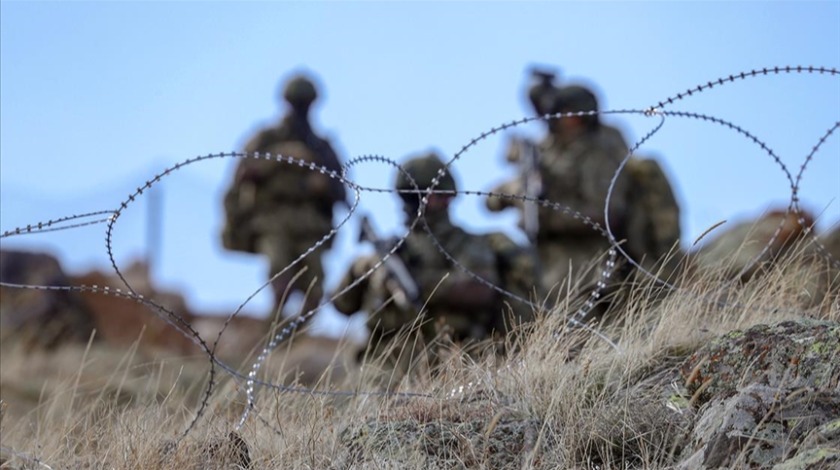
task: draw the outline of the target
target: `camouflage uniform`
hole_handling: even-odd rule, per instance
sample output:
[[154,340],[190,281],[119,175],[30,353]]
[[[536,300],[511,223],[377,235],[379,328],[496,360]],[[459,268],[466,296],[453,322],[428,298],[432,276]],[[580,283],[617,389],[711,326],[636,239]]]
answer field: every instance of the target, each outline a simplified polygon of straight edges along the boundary
[[679,247],[681,237],[680,218],[680,209],[670,182],[658,161],[653,158],[634,157],[628,160],[624,169],[630,181],[631,187],[626,216],[626,231],[627,243],[623,246],[624,250],[645,269],[654,274],[660,279],[672,281],[681,270],[680,261],[684,255]]
[[[223,233],[223,242],[227,249],[263,254],[269,261],[269,276],[275,275],[316,244],[332,227],[333,205],[346,200],[346,190],[338,180],[296,164],[281,163],[273,160],[245,158],[238,165],[233,183],[225,196],[226,222]],[[288,82],[282,96],[290,104],[290,111],[276,127],[265,129],[249,140],[244,149],[245,153],[270,153],[313,163],[340,173],[341,168],[338,157],[329,142],[314,133],[308,120],[309,107],[316,97],[314,85],[305,77],[297,77]],[[324,274],[321,259],[324,250],[331,246],[329,241],[316,249],[289,271],[272,283],[278,308],[280,300],[288,289],[305,293],[311,284],[313,290],[308,294],[306,308],[314,307],[323,295],[322,284]],[[305,270],[291,287],[292,278],[305,268]]]
[[[605,227],[604,209],[609,185],[622,160],[629,150],[619,131],[614,128],[601,125],[596,115],[562,119],[579,119],[585,128],[578,133],[566,135],[555,121],[551,121],[553,130],[539,145],[539,170],[543,185],[542,198],[569,208]],[[608,239],[579,219],[552,208],[540,206],[536,247],[540,265],[540,285],[543,294],[559,289],[562,296],[565,291],[564,284],[570,281],[574,284],[591,284],[600,277],[599,263],[610,247]],[[559,89],[553,113],[597,110],[597,103],[593,94],[582,87],[572,86]],[[625,219],[629,187],[626,177],[622,176],[617,181],[611,197],[609,210],[611,228],[617,239],[621,240],[625,234]],[[487,201],[488,209],[497,211],[516,204],[510,199],[491,197]],[[517,183],[507,183],[493,192],[518,190]]]
[[[367,312],[371,338],[369,343],[374,350],[367,353],[375,356],[390,346],[390,341],[402,334],[407,336],[405,345],[421,345],[434,338],[446,337],[456,343],[467,344],[501,335],[508,331],[512,321],[518,323],[531,320],[533,309],[525,303],[507,299],[498,292],[474,279],[442,254],[427,233],[422,220],[417,222],[395,254],[410,272],[419,289],[419,296],[414,305],[400,306],[394,299],[393,289],[389,288],[390,276],[385,266],[381,266],[354,288],[334,300],[336,308],[347,316],[361,310]],[[463,266],[486,281],[527,299],[533,283],[531,258],[525,254],[523,249],[502,233],[479,235],[469,233],[451,222],[448,215],[448,203],[452,195],[433,194],[433,198],[446,198],[446,203],[439,209],[434,208],[431,200],[425,212],[425,220],[442,247]],[[429,186],[431,180],[444,163],[434,154],[411,160],[404,165],[421,189]],[[335,292],[341,291],[374,266],[382,255],[378,254],[357,259],[342,279]],[[403,194],[408,225],[417,214],[417,194]],[[455,185],[448,172],[435,189],[455,191]],[[403,359],[398,367],[405,371],[411,355],[401,350]],[[398,177],[398,189],[414,189],[410,184],[402,184]]]

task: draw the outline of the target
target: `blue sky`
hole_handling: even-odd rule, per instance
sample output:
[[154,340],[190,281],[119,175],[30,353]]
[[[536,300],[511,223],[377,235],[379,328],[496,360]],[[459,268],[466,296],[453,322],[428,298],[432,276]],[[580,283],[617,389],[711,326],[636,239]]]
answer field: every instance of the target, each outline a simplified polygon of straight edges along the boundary
[[[529,65],[558,67],[563,81],[593,84],[605,110],[642,109],[699,84],[753,68],[793,65],[840,67],[840,2],[77,2],[3,2],[0,11],[0,229],[115,207],[153,174],[190,157],[239,149],[252,133],[281,116],[276,96],[279,81],[297,69],[317,75],[323,96],[312,113],[316,128],[330,138],[343,160],[374,153],[399,161],[418,151],[435,148],[449,156],[483,131],[531,113],[523,97]],[[684,238],[687,244],[712,224],[756,215],[769,206],[786,206],[790,189],[778,165],[754,144],[723,127],[692,119],[672,118],[638,152],[659,159],[673,180],[682,206]],[[193,309],[231,311],[262,283],[267,267],[258,257],[223,251],[218,236],[222,221],[221,198],[235,162],[216,160],[181,169],[161,185],[163,241],[154,273],[161,286],[183,289]],[[819,138],[840,119],[840,76],[793,74],[743,80],[679,101],[667,109],[709,114],[738,124],[766,143],[795,174]],[[50,250],[73,272],[107,265],[104,224],[76,230],[2,239],[2,246]],[[836,132],[815,156],[803,178],[801,194],[805,208],[822,214],[820,229],[840,221],[840,136]],[[485,191],[514,174],[502,159],[505,136],[494,136],[464,155],[452,168],[461,187]],[[145,251],[145,200],[126,211],[115,229],[114,252],[120,267]],[[480,199],[464,197],[454,206],[454,218],[475,231],[502,229],[516,237],[515,214],[487,214]],[[400,220],[394,195],[364,194],[361,205],[383,232],[395,232]],[[356,224],[349,224],[326,261],[330,286],[362,248],[355,246]],[[636,115],[610,115],[605,119],[623,130],[631,144],[655,126],[655,120]],[[363,185],[386,187],[393,177],[391,167],[369,164],[353,168],[351,178]],[[244,309],[256,315],[267,310],[271,296],[265,291]],[[541,128],[532,124],[515,132],[537,136]]]

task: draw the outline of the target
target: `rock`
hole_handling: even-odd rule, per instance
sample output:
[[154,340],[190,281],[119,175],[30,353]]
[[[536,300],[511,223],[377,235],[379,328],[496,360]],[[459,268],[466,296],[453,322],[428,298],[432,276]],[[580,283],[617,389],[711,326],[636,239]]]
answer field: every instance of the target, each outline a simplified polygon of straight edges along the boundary
[[78,293],[67,289],[73,283],[62,269],[57,259],[49,254],[0,249],[0,281],[12,284],[56,287],[48,289],[0,287],[0,327],[4,341],[13,337],[23,340],[29,347],[41,347],[52,348],[68,342],[85,342],[89,340],[94,327],[94,321],[91,313]]
[[785,461],[788,456],[800,453],[811,454],[815,447],[808,438],[815,429],[830,422],[832,418],[840,415],[840,392],[808,389],[780,388],[757,384],[750,384],[729,398],[716,397],[701,409],[690,440],[679,468],[687,469],[732,467],[764,468]]
[[398,468],[416,464],[419,459],[431,468],[474,468],[519,469],[532,452],[540,429],[539,421],[520,415],[504,404],[504,399],[478,393],[461,399],[442,402],[431,401],[401,409],[391,416],[383,416],[345,429],[340,436],[341,442],[348,448],[352,461],[349,465],[366,461],[381,462],[386,461]]
[[[698,281],[709,280],[739,281],[734,284],[741,284],[772,273],[771,280],[784,279],[784,285],[777,286],[790,296],[786,298],[794,301],[795,308],[803,310],[815,310],[825,314],[840,308],[840,227],[817,238],[813,231],[813,217],[805,212],[800,223],[799,215],[777,210],[768,213],[757,220],[738,223],[724,230],[697,248],[692,249],[685,259],[685,277]],[[722,293],[721,301],[726,301],[726,294]]]
[[840,468],[840,418],[835,418],[834,420],[819,427],[806,437],[800,447],[803,449],[784,462],[773,467],[774,470],[817,470],[829,468]]
[[[840,323],[805,319],[757,326],[718,337],[696,351],[664,356],[663,362],[652,364],[604,403],[581,409],[582,422],[573,429],[563,429],[529,415],[494,391],[472,392],[457,399],[385,406],[388,411],[344,430],[340,437],[349,452],[351,466],[365,462],[388,462],[395,467],[421,462],[427,468],[521,468],[529,458],[555,459],[550,464],[613,468],[678,468],[684,470],[723,468],[770,468],[776,465],[807,469],[830,468],[837,458],[840,406]],[[540,436],[540,453],[532,456],[534,436]],[[564,454],[544,451],[562,445]]]
[[[148,276],[148,271],[141,266],[133,266],[125,272],[126,279],[137,294],[150,301],[167,309],[172,315],[154,308],[152,304],[139,301],[130,296],[130,292],[119,278],[96,270],[73,277],[74,285],[87,286],[80,294],[92,315],[99,336],[111,345],[129,346],[140,338],[140,348],[144,350],[156,350],[178,355],[197,354],[203,350],[193,342],[190,335],[186,336],[173,325],[189,325],[194,319],[182,297],[176,293],[161,291],[155,288]],[[95,292],[91,286],[97,286]],[[104,293],[107,286],[109,293]]]
[[[204,340],[210,348],[217,342],[215,354],[223,360],[238,363],[248,357],[256,357],[260,349],[267,343],[268,327],[265,320],[248,316],[240,315],[235,316],[225,325],[229,315],[221,312],[219,314],[209,315],[193,315],[191,325]],[[219,331],[223,331],[220,338]]]
[[693,401],[699,405],[718,395],[730,395],[738,389],[750,384],[761,384],[773,387],[801,388],[806,387],[821,389],[836,387],[840,384],[840,369],[836,364],[840,363],[840,323],[804,319],[799,321],[787,321],[772,325],[758,325],[743,331],[735,330],[710,342],[692,355],[681,365],[680,370],[689,392],[695,396]]
[[824,448],[812,449],[808,451],[799,453],[795,456],[781,464],[773,466],[773,470],[823,470],[840,468],[840,450],[836,447],[831,448]]
[[774,465],[792,465],[784,468],[828,468],[819,465],[836,460],[840,408],[840,323],[802,319],[798,321],[787,321],[772,325],[760,325],[741,331],[733,331],[712,341],[689,357],[679,368],[692,405],[699,408],[689,441],[683,449],[678,469],[729,468],[768,468]]
[[[737,275],[743,282],[751,279],[761,270],[762,266],[773,262],[788,252],[796,242],[805,238],[805,227],[811,227],[814,223],[813,216],[807,213],[798,214],[788,213],[784,210],[774,210],[756,220],[742,222],[734,225],[702,245],[691,253],[692,262],[698,269],[713,271],[724,269],[726,279]],[[798,221],[801,215],[805,226]]]
[[205,454],[208,462],[200,468],[207,469],[213,468],[224,469],[228,468],[235,469],[247,469],[251,468],[251,461],[249,448],[247,444],[237,432],[230,432],[226,439],[215,439],[208,443]]

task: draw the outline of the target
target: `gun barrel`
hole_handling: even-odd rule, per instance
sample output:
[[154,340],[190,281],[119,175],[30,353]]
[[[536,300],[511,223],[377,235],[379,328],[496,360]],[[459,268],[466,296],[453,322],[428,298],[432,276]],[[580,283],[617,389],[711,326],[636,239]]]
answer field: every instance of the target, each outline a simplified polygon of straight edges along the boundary
[[[368,217],[364,216],[361,222],[360,241],[364,241],[372,243],[378,254],[382,257],[384,265],[390,275],[398,285],[398,290],[402,291],[397,293],[396,298],[399,303],[401,297],[412,304],[416,304],[419,300],[420,296],[420,292],[416,282],[401,259],[391,252],[392,247],[378,237]],[[409,305],[402,305],[406,309]]]
[[524,195],[528,198],[523,205],[523,225],[526,233],[532,242],[536,240],[539,229],[539,213],[537,203],[534,201],[542,195],[542,178],[539,170],[539,154],[537,146],[532,142],[527,139],[523,139],[519,142],[521,155],[520,158],[521,172],[523,183]]

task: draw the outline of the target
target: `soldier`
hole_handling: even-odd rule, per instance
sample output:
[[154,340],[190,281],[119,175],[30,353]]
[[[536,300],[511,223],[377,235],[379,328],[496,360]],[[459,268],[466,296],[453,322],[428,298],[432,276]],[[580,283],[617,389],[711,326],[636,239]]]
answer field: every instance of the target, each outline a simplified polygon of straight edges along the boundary
[[[224,199],[227,220],[222,235],[224,246],[228,249],[262,254],[269,259],[269,276],[273,277],[310,249],[332,229],[333,205],[346,202],[346,190],[339,180],[301,166],[264,159],[245,158],[240,160],[233,182]],[[287,103],[289,109],[278,125],[261,131],[247,142],[244,151],[248,154],[268,154],[294,158],[339,172],[341,168],[338,157],[329,142],[315,134],[309,122],[309,110],[318,96],[313,82],[305,76],[299,75],[290,79],[282,89],[282,97]],[[316,307],[323,293],[322,282],[324,277],[321,256],[330,246],[330,240],[316,248],[296,266],[271,281],[278,320],[282,309],[282,299],[294,291],[305,294],[304,312]]]
[[[623,137],[616,129],[602,125],[597,114],[572,116],[548,120],[549,134],[537,147],[538,160],[535,166],[541,180],[541,192],[533,196],[566,206],[601,226],[606,227],[604,212],[609,185],[628,149]],[[579,218],[548,207],[539,206],[537,214],[538,225],[534,235],[540,266],[540,285],[545,293],[556,292],[561,298],[565,296],[565,283],[570,282],[593,286],[602,273],[594,264],[603,258],[610,247],[610,241]],[[594,93],[585,87],[573,85],[556,89],[548,103],[542,101],[541,108],[548,114],[598,111],[598,104]],[[617,180],[610,201],[610,227],[618,240],[622,239],[626,232],[625,226],[630,184],[624,176]],[[514,200],[491,196],[487,201],[488,208],[494,212],[514,205]],[[501,192],[522,191],[514,182],[501,186]]]
[[[502,336],[511,326],[531,319],[533,311],[529,304],[512,300],[506,304],[502,294],[485,283],[480,282],[458,267],[441,252],[425,230],[423,220],[416,220],[423,194],[417,193],[430,187],[434,178],[439,177],[439,182],[428,198],[424,213],[425,221],[439,243],[458,263],[486,281],[527,299],[529,290],[533,284],[531,258],[504,234],[496,233],[476,236],[453,224],[449,217],[449,206],[456,193],[456,184],[450,172],[442,173],[446,168],[440,157],[433,153],[409,159],[403,166],[405,173],[398,173],[395,184],[403,203],[406,226],[411,228],[404,241],[394,255],[410,275],[408,280],[400,279],[397,271],[384,264],[349,291],[334,300],[336,308],[347,316],[362,310],[368,314],[367,324],[370,330],[368,357],[377,356],[388,349],[395,338],[404,339],[403,345],[424,345],[435,339],[447,338],[455,343],[467,346],[485,339]],[[374,266],[398,241],[391,240],[375,255],[357,259],[340,282],[335,292],[343,290]],[[406,371],[416,349],[401,350],[398,346],[394,353],[402,358],[396,364],[400,372]]]

